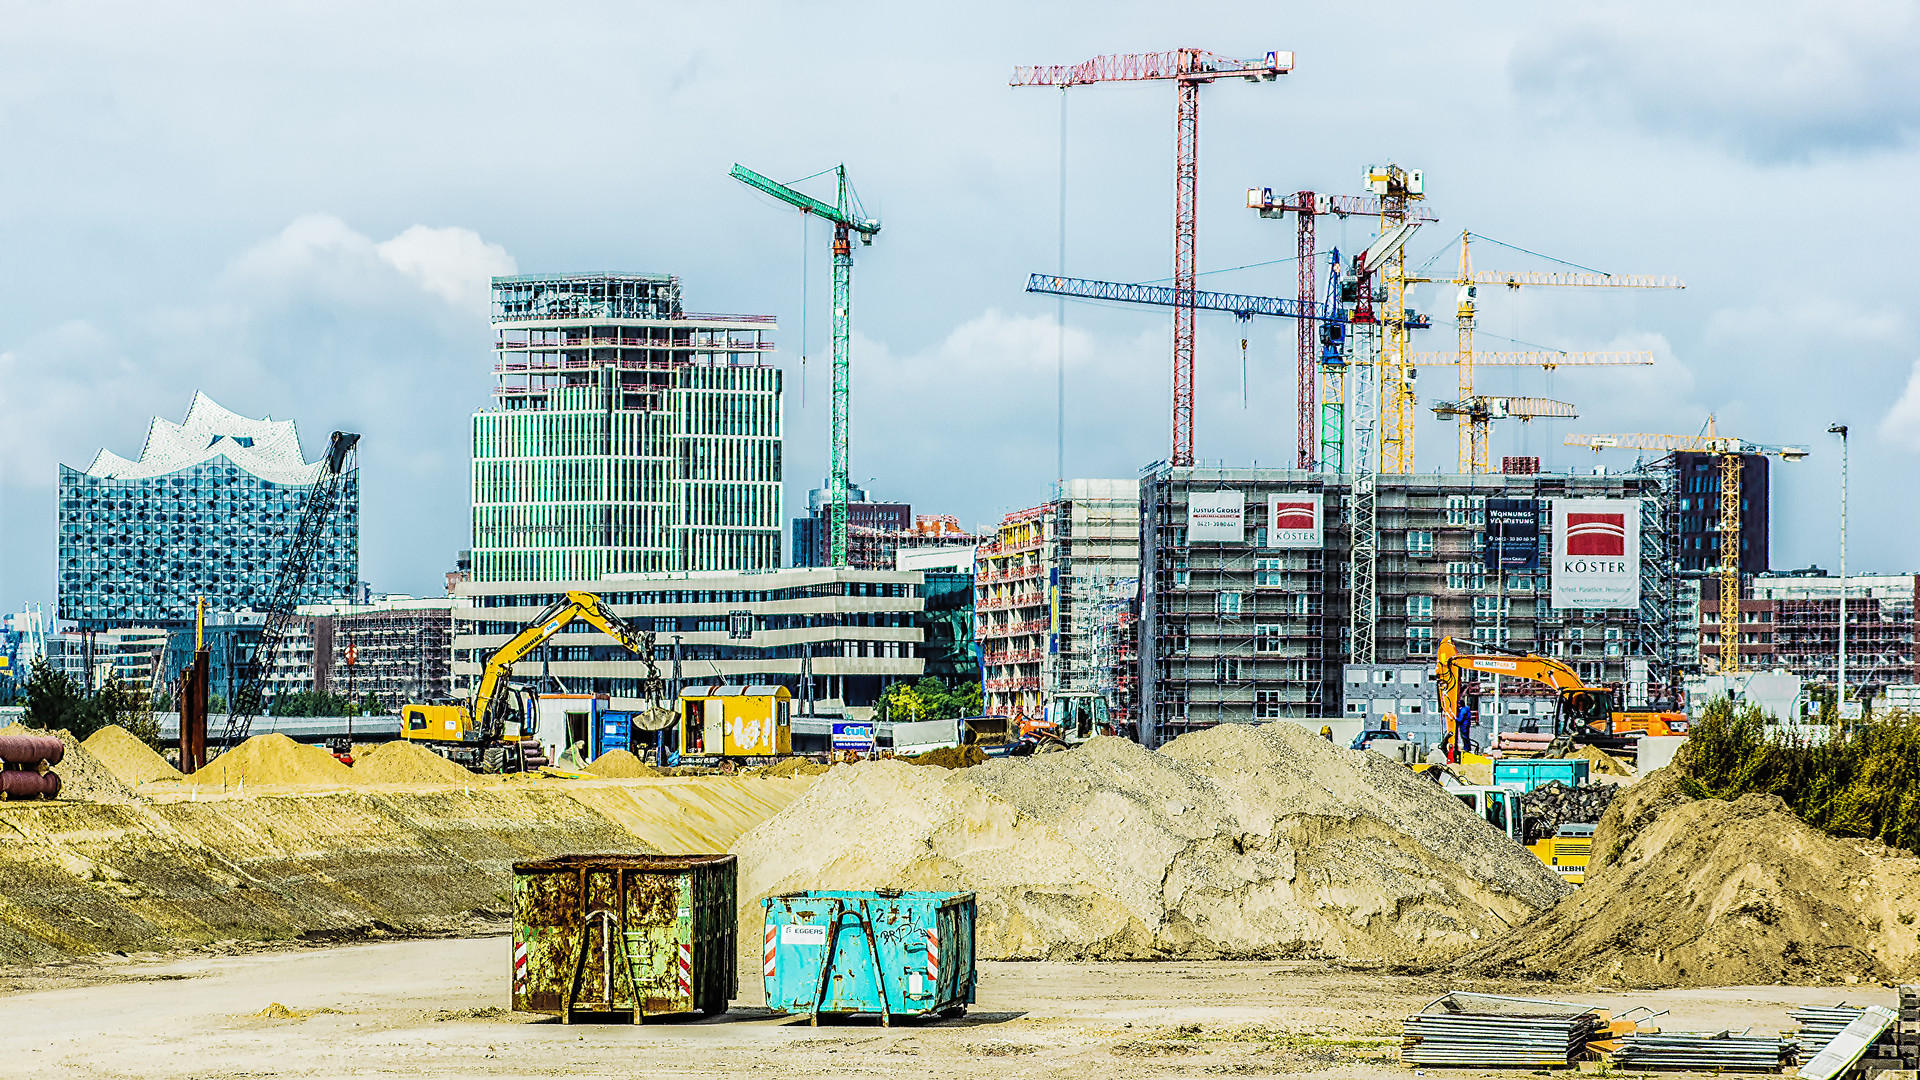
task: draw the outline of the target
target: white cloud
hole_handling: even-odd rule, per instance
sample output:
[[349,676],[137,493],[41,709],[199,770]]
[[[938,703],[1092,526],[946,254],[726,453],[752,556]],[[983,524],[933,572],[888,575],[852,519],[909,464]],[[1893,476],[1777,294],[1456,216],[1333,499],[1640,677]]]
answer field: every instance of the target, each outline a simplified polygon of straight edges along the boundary
[[1903,391],[1879,424],[1879,433],[1883,439],[1904,449],[1920,452],[1920,359],[1914,362],[1908,382]]
[[1515,95],[1547,116],[1622,120],[1662,136],[1709,141],[1760,163],[1804,160],[1827,154],[1853,154],[1902,146],[1920,126],[1920,73],[1910,61],[1920,42],[1920,24],[1912,4],[1897,0],[1836,0],[1761,11],[1748,4],[1663,5],[1657,12],[1632,4],[1578,5],[1572,17],[1521,42],[1509,62]]
[[516,263],[501,245],[486,242],[475,232],[466,228],[414,225],[388,241],[375,245],[380,257],[433,293],[459,307],[485,312],[490,302],[490,278],[516,273]]

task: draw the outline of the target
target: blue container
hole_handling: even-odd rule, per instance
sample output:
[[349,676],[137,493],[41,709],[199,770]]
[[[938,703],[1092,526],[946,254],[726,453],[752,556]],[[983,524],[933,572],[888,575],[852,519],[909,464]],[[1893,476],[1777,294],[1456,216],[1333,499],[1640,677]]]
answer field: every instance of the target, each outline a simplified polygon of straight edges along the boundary
[[1493,782],[1495,786],[1516,786],[1526,793],[1555,780],[1571,787],[1587,782],[1591,763],[1587,759],[1542,759],[1499,761],[1493,762]]
[[621,711],[599,711],[593,719],[594,743],[589,749],[591,756],[596,758],[602,754],[615,750],[631,750],[633,713]]
[[960,1016],[975,999],[977,976],[974,957],[975,898],[972,893],[881,891],[808,891],[764,899],[763,970],[767,1008],[778,1012],[807,1015],[816,1025],[821,1014],[877,1014],[887,1026],[897,1017]]

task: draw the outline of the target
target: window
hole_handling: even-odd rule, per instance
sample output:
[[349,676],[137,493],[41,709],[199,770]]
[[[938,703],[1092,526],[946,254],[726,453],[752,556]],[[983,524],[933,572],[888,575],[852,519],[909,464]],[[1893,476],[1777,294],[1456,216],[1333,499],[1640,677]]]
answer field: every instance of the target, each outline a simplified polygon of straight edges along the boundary
[[1226,618],[1238,618],[1241,611],[1242,594],[1238,592],[1223,592],[1216,595],[1215,613]]
[[1434,535],[1432,531],[1422,530],[1416,530],[1407,532],[1407,541],[1408,553],[1410,557],[1420,558],[1431,557],[1434,553]]
[[1222,683],[1240,682],[1242,678],[1243,662],[1241,658],[1233,657],[1218,657],[1215,662],[1215,681]]
[[1484,519],[1485,496],[1449,496],[1447,506],[1447,519],[1449,525],[1460,526],[1481,525]]
[[1278,653],[1281,649],[1281,626],[1275,623],[1256,624],[1255,631],[1256,653]]
[[1255,587],[1280,587],[1283,583],[1281,572],[1282,560],[1278,558],[1255,558]]
[[1480,563],[1468,562],[1448,562],[1447,567],[1447,587],[1454,590],[1469,591],[1485,589],[1483,568]]
[[1280,697],[1280,692],[1276,690],[1258,690],[1255,695],[1254,715],[1256,719],[1277,719],[1282,717]]
[[1510,601],[1500,597],[1488,596],[1474,596],[1473,601],[1473,616],[1476,621],[1488,621],[1505,618],[1510,610]]
[[1409,626],[1407,630],[1407,654],[1412,657],[1434,656],[1433,628],[1429,626]]
[[1173,564],[1173,583],[1176,588],[1187,588],[1190,580],[1189,566],[1187,558],[1176,558]]
[[1507,590],[1511,592],[1530,592],[1535,588],[1533,576],[1520,574],[1509,574],[1507,582]]
[[1424,595],[1414,595],[1406,597],[1406,616],[1409,620],[1418,621],[1428,621],[1432,619],[1433,605],[1433,597]]

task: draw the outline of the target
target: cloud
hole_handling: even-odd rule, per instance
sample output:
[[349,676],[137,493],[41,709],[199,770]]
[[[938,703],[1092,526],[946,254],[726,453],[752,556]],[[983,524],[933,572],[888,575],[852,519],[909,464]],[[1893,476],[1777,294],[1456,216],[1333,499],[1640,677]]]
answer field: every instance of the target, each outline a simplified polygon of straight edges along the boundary
[[501,245],[488,243],[472,230],[455,227],[433,228],[415,224],[394,238],[376,245],[379,256],[429,291],[462,308],[486,311],[490,302],[491,277],[515,274],[517,264]]
[[470,315],[487,312],[491,276],[515,273],[516,263],[501,245],[489,243],[471,229],[413,225],[387,241],[377,242],[332,215],[301,216],[272,237],[241,254],[229,268],[228,280],[246,289],[283,295],[303,293],[336,301],[377,304],[392,296],[395,286],[402,283],[424,291]]
[[1522,40],[1509,59],[1509,76],[1514,96],[1551,121],[1587,118],[1626,123],[1665,138],[1710,143],[1762,164],[1803,161],[1829,155],[1849,155],[1903,147],[1920,126],[1920,70],[1911,61],[1920,46],[1920,20],[1911,4],[1889,0],[1850,0],[1758,11],[1746,4],[1669,5],[1656,14],[1627,4],[1581,9],[1576,19]]
[[1920,360],[1916,360],[1904,390],[1879,424],[1879,433],[1883,439],[1903,449],[1920,452]]

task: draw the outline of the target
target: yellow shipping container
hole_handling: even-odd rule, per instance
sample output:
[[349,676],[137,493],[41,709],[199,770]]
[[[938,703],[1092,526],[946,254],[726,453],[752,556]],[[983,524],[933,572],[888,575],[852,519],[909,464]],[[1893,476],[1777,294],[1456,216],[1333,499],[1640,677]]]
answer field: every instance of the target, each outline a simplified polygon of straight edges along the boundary
[[681,732],[680,744],[686,753],[734,757],[786,756],[791,754],[791,692],[783,686],[714,686],[683,689],[680,700]]

